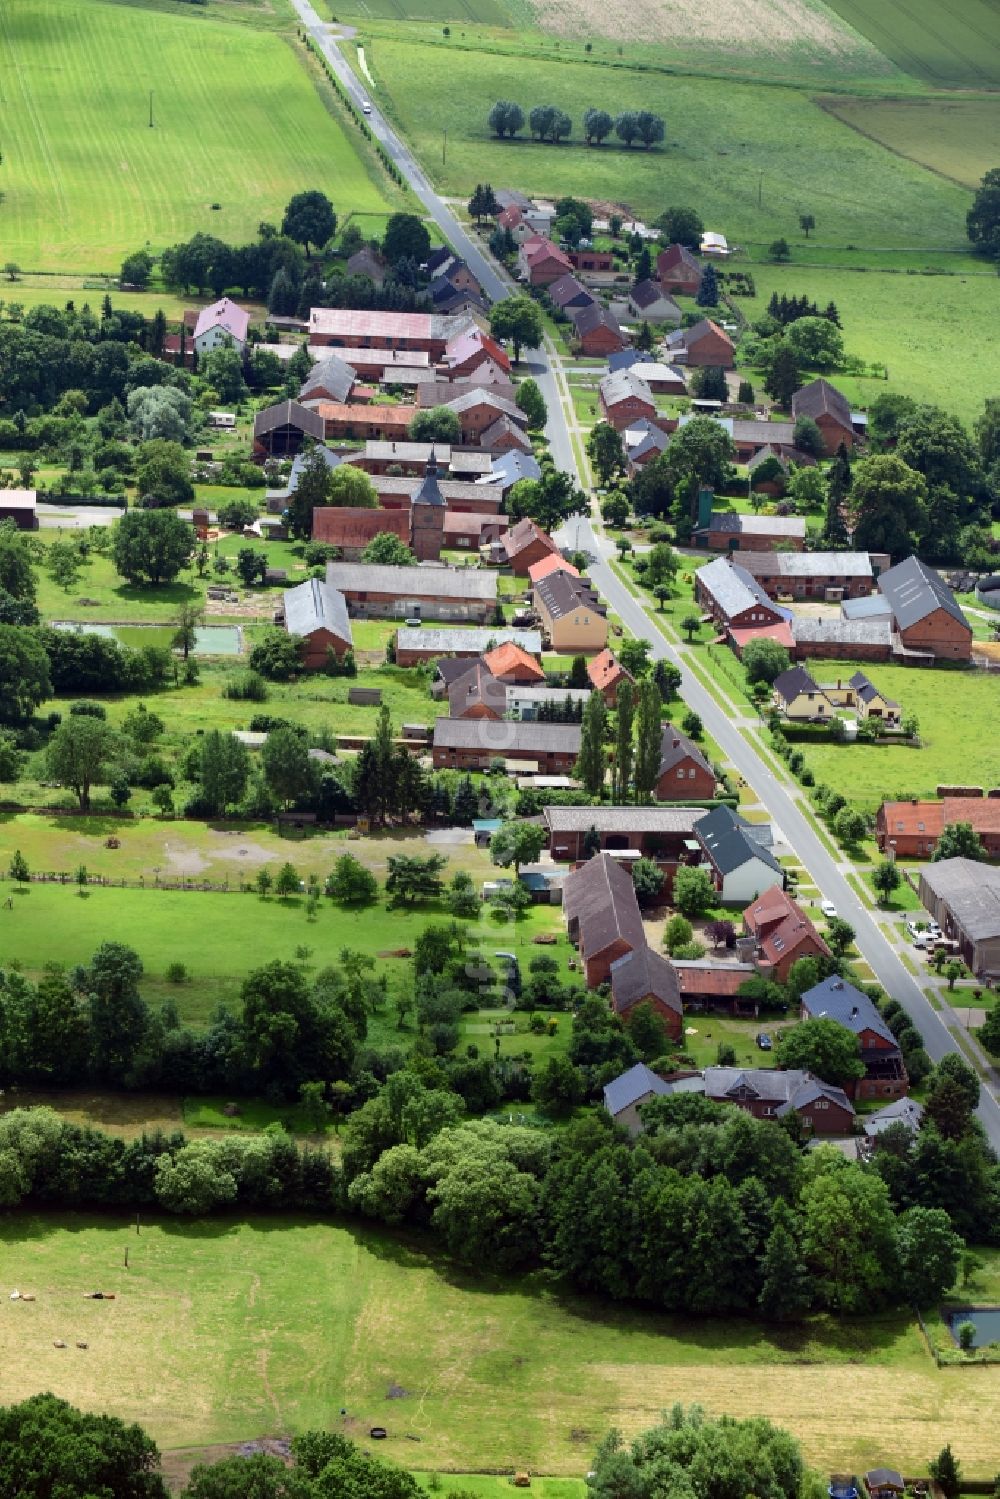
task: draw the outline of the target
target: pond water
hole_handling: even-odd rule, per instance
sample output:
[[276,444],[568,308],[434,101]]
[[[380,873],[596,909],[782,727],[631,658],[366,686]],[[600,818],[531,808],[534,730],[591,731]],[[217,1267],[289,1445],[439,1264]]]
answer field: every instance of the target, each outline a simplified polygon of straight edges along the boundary
[[[151,645],[170,647],[174,631],[171,626],[159,625],[144,626],[140,625],[113,626],[108,624],[73,621],[54,621],[52,627],[59,630],[81,633],[93,633],[136,649]],[[214,655],[235,656],[240,654],[243,635],[239,626],[212,625],[197,627],[194,652],[196,656]]]
[[963,1322],[970,1322],[977,1328],[973,1347],[980,1348],[994,1342],[1000,1343],[1000,1307],[994,1308],[971,1308],[949,1314],[947,1320],[957,1343],[959,1335],[959,1328]]

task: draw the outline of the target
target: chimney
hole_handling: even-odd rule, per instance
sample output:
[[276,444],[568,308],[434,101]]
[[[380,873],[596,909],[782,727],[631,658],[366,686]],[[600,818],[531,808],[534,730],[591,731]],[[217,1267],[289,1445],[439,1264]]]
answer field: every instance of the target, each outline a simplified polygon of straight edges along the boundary
[[852,1007],[850,1018],[855,1021],[859,1015],[859,1010],[856,1005]]

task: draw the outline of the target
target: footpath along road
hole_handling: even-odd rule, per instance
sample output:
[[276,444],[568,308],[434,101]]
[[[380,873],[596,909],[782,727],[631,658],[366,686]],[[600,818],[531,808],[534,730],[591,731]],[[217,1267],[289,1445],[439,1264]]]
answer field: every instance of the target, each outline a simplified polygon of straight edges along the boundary
[[[815,884],[855,929],[858,949],[886,991],[905,1006],[934,1062],[959,1048],[940,1013],[935,1011],[868,909],[863,905],[787,786],[772,771],[715,698],[686,667],[682,655],[663,637],[655,618],[624,585],[609,565],[606,542],[599,541],[588,516],[570,521],[565,533],[574,545],[598,558],[590,573],[599,590],[630,631],[651,641],[654,659],[665,658],[681,669],[683,699],[702,719],[709,734],[772,815]],[[373,102],[366,122],[454,250],[464,258],[492,302],[504,299],[512,289],[435,190],[422,167]],[[581,478],[565,412],[572,409],[562,366],[548,349],[527,352],[526,367],[538,383],[550,414],[546,430],[556,465]],[[359,110],[369,96],[340,51],[333,32],[307,0],[291,0],[302,23]],[[1000,1151],[1000,1103],[984,1086],[978,1114],[993,1148]]]

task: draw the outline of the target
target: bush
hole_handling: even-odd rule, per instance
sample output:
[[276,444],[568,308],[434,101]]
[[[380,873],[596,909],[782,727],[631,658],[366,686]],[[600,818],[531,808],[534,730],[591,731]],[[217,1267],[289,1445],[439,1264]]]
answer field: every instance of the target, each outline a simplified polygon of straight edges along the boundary
[[257,671],[247,670],[229,679],[223,686],[223,696],[228,699],[244,701],[265,702],[268,698],[268,690],[265,681]]
[[185,963],[178,961],[174,961],[167,965],[165,972],[165,976],[168,982],[175,984],[181,984],[187,982],[189,976]]
[[80,700],[70,704],[69,711],[71,715],[80,716],[87,716],[102,720],[106,719],[107,715],[105,706],[92,700]]

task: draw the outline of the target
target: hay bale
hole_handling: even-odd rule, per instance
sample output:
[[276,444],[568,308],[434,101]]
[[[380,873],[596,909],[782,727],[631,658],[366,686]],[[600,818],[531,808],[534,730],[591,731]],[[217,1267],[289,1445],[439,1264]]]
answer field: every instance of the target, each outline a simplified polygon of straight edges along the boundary
[[86,1350],[88,1347],[88,1343],[84,1340],[77,1340],[76,1345],[77,1349]]
[[67,1345],[64,1340],[58,1339],[53,1341],[53,1346],[56,1348],[65,1348]]

